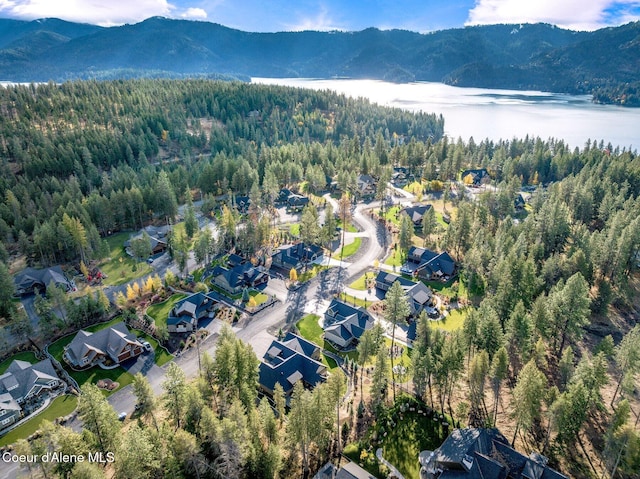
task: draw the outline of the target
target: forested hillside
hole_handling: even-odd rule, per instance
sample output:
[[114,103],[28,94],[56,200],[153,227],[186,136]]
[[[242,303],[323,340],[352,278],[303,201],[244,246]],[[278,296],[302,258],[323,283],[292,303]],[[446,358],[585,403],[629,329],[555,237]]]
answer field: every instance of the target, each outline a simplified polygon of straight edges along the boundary
[[[471,309],[461,329],[448,333],[432,329],[422,317],[411,357],[413,390],[428,405],[464,423],[496,425],[509,432],[520,449],[543,451],[553,465],[572,477],[595,477],[615,467],[621,477],[635,477],[640,467],[639,398],[638,253],[640,249],[640,158],[637,153],[593,140],[571,148],[561,140],[519,139],[494,142],[443,138],[443,119],[427,114],[412,114],[329,93],[270,86],[203,81],[133,80],[14,86],[0,90],[0,198],[0,283],[4,285],[0,311],[9,325],[18,323],[7,269],[18,257],[36,266],[104,257],[106,237],[116,231],[172,219],[188,190],[203,201],[202,210],[210,214],[222,194],[250,194],[255,209],[246,226],[211,247],[218,252],[230,244],[253,252],[272,239],[251,226],[269,215],[269,208],[281,187],[303,187],[309,193],[322,192],[331,178],[343,192],[355,192],[358,173],[389,179],[391,166],[404,166],[451,210],[450,223],[433,237],[438,249],[447,249],[462,266],[455,294],[468,300]],[[265,401],[256,408],[255,357],[228,331],[222,333],[223,353],[202,366],[208,373],[189,386],[173,366],[162,405],[149,400],[140,422],[121,435],[117,425],[103,431],[122,457],[114,467],[121,478],[135,470],[143,477],[297,477],[302,468],[320,466],[330,455],[336,399],[341,397],[341,385],[329,383],[311,393],[296,388],[287,421],[277,420]],[[471,198],[455,185],[463,168],[487,168],[493,185]],[[87,448],[78,437],[57,426],[46,432],[42,448],[68,438],[65,447]],[[516,213],[513,200],[524,184],[533,192],[527,208]],[[365,407],[372,418],[385,408],[385,395]],[[87,396],[101,394],[87,387],[80,414],[89,415]],[[361,428],[347,431],[346,437],[358,442],[364,434]],[[239,367],[225,370],[224,353],[232,357]],[[95,433],[85,435],[86,445],[99,447]]]
[[155,17],[133,25],[104,28],[49,19],[30,22],[4,19],[0,25],[0,69],[2,80],[27,82],[38,81],[61,81],[80,78],[165,77],[230,75],[242,79],[249,77],[294,77],[327,78],[338,76],[378,79],[397,82],[420,81],[444,82],[452,85],[494,88],[526,89],[595,95],[596,101],[638,107],[638,75],[640,71],[640,25],[636,23],[590,32],[575,32],[544,24],[478,26],[432,32],[426,34],[397,30],[384,31],[372,28],[357,32],[312,32],[248,33],[207,22],[177,20]]

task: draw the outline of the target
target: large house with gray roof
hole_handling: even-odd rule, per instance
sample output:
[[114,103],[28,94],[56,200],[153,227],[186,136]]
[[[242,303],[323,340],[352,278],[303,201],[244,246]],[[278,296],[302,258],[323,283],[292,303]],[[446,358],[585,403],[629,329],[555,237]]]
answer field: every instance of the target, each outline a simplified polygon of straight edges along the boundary
[[0,430],[10,426],[21,418],[23,411],[23,406],[30,400],[54,390],[63,383],[59,378],[49,358],[34,364],[19,360],[14,360],[0,377]]
[[197,322],[203,319],[213,317],[215,311],[220,303],[210,295],[199,292],[191,295],[177,302],[169,313],[167,320],[167,329],[169,333],[189,333],[194,331],[197,326]]
[[43,269],[37,269],[29,267],[14,276],[14,282],[17,295],[25,295],[33,293],[37,291],[44,293],[47,287],[51,284],[61,288],[65,291],[70,291],[75,288],[75,284],[67,278],[59,265]]
[[323,260],[324,255],[323,250],[320,246],[314,245],[309,245],[302,242],[296,244],[280,246],[272,256],[272,266],[278,267],[288,272],[293,268],[299,271],[311,263],[317,263]]
[[66,362],[75,368],[84,369],[108,361],[117,364],[142,354],[143,347],[134,334],[130,333],[124,322],[120,322],[94,333],[83,330],[79,331],[71,342],[67,345],[63,356]]
[[306,388],[310,389],[325,381],[327,376],[327,367],[320,362],[320,347],[289,331],[283,340],[274,340],[269,347],[259,367],[259,383],[262,390],[272,397],[276,384],[280,384],[285,392],[285,396],[289,397],[296,383],[300,380]]
[[345,350],[355,347],[363,333],[368,329],[372,328],[374,324],[374,319],[364,308],[352,306],[337,298],[334,298],[325,313],[324,318],[324,338],[339,348]]
[[505,479],[509,478],[520,479],[568,479],[564,475],[547,466],[547,459],[543,456],[536,453],[526,456],[512,448],[506,438],[496,429],[467,428],[454,430],[439,448],[434,451],[424,451],[419,454],[419,461],[421,466],[420,475],[421,479]]
[[398,214],[406,213],[412,221],[415,227],[421,227],[423,219],[425,214],[432,208],[432,204],[417,204],[419,205],[414,205],[403,208]]
[[400,283],[407,296],[411,317],[417,317],[424,309],[431,318],[439,313],[433,307],[433,294],[430,288],[422,282],[415,282],[401,276],[385,271],[381,270],[376,277],[376,287],[385,292],[393,285],[396,281]]
[[438,253],[425,248],[413,246],[409,249],[407,261],[401,268],[401,273],[412,274],[421,279],[429,281],[443,280],[446,281],[456,274],[457,268],[455,260],[446,252]]

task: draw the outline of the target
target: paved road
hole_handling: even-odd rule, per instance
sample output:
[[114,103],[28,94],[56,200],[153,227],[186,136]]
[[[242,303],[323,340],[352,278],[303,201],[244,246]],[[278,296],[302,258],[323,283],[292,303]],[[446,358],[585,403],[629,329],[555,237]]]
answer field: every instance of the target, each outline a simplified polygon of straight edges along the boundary
[[[238,337],[251,345],[259,358],[263,357],[279,328],[285,329],[293,326],[310,306],[323,304],[329,301],[335,293],[342,291],[350,278],[357,277],[372,267],[374,261],[383,257],[386,250],[386,232],[381,224],[373,220],[364,210],[377,207],[376,202],[365,205],[358,205],[354,212],[354,221],[360,228],[362,232],[359,236],[366,238],[360,251],[341,266],[322,271],[317,277],[294,290],[287,290],[282,279],[272,279],[265,292],[269,294],[275,294],[279,301],[259,313],[240,322],[234,329]],[[117,412],[133,413],[135,398],[131,386],[127,386],[110,396],[108,400]],[[194,348],[175,360],[189,379],[198,375],[198,355]],[[166,366],[162,368],[145,363],[144,371],[155,393],[161,395]],[[216,328],[222,326],[214,324],[210,335],[200,345],[200,353],[215,354]],[[0,458],[0,477],[10,479],[17,478],[18,469],[14,464],[3,462]],[[167,255],[157,259],[152,265],[158,274],[175,267],[169,260]],[[81,422],[76,418],[67,424],[75,430],[81,430]],[[109,296],[113,297],[117,291],[127,287],[123,286],[110,288]]]

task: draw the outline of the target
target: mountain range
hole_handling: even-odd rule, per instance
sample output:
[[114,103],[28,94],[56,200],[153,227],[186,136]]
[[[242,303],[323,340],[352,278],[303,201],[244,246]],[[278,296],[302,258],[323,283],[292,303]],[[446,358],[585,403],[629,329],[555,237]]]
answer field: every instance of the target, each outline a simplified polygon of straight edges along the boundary
[[108,28],[53,19],[27,21],[0,19],[0,80],[20,82],[60,81],[89,78],[101,79],[146,76],[180,77],[184,76],[233,77],[246,80],[250,77],[369,78],[399,82],[418,81],[444,82],[450,85],[593,94],[598,101],[640,106],[640,22],[588,32],[576,32],[545,24],[475,26],[423,34],[401,30],[382,30],[371,28],[356,32],[300,32],[254,33],[237,30],[213,23],[153,17],[139,23]]

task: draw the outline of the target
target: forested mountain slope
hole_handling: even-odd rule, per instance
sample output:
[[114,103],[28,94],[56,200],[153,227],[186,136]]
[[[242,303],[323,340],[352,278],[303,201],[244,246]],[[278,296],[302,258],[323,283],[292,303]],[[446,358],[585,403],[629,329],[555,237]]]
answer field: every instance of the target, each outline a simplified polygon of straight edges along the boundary
[[640,25],[636,23],[590,32],[574,32],[543,24],[476,26],[423,34],[398,30],[383,31],[373,28],[357,32],[311,32],[249,33],[206,22],[175,20],[155,17],[134,25],[104,28],[49,19],[30,22],[3,20],[0,24],[0,71],[2,80],[21,81],[58,81],[74,78],[117,78],[125,76],[235,75],[240,78],[251,76],[282,77],[322,77],[342,76],[400,81],[440,81],[461,86],[524,89],[577,93],[596,93],[599,101],[638,105],[637,80],[640,69]]

